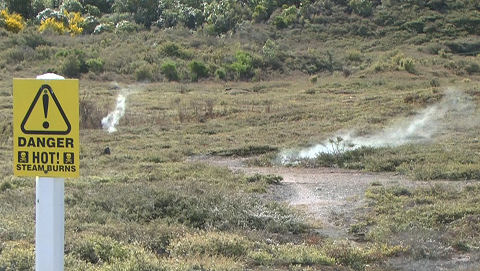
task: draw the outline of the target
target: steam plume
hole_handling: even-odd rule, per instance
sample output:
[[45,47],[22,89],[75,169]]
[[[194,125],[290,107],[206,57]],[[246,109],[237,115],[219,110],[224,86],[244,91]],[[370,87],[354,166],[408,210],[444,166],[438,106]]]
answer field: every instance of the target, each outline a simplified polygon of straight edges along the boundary
[[475,106],[470,97],[461,92],[450,89],[446,91],[444,96],[441,101],[424,109],[409,119],[405,119],[397,122],[393,125],[375,134],[364,136],[354,136],[354,132],[342,133],[338,133],[333,138],[308,148],[297,150],[286,150],[281,153],[279,158],[281,163],[287,164],[295,162],[302,159],[311,159],[315,158],[322,153],[336,153],[351,150],[362,147],[372,147],[376,148],[389,146],[393,147],[405,144],[426,142],[432,140],[442,131],[451,128],[456,125],[461,125],[461,120],[471,120],[475,114]]
[[107,131],[110,133],[117,131],[116,127],[114,126],[118,125],[120,119],[124,116],[126,107],[126,99],[127,95],[125,94],[118,94],[116,101],[116,105],[115,110],[111,112],[105,117],[101,121],[103,129]]

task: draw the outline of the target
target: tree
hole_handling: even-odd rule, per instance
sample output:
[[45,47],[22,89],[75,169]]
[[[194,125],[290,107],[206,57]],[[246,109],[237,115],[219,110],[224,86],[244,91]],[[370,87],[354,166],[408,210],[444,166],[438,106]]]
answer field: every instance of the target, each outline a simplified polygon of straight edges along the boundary
[[6,2],[6,6],[11,13],[16,13],[20,14],[24,18],[32,18],[33,15],[34,17],[32,5],[32,0],[5,0]]

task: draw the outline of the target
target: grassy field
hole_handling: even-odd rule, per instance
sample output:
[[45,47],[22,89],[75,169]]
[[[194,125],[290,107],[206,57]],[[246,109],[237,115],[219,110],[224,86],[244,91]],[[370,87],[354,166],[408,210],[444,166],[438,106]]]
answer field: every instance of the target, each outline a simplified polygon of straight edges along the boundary
[[[145,31],[136,34],[120,35],[109,33],[74,37],[24,32],[17,34],[0,32],[0,270],[32,270],[34,263],[34,179],[12,177],[12,77],[33,77],[42,73],[71,71],[71,62],[100,58],[104,60],[103,69],[80,74],[81,120],[81,178],[66,181],[66,270],[386,270],[389,259],[407,257],[422,258],[443,257],[423,248],[429,237],[443,247],[451,247],[448,253],[479,253],[478,180],[480,176],[480,112],[479,57],[454,52],[443,39],[401,31],[370,39],[347,35],[328,36],[317,29],[286,29],[281,31],[261,25],[251,24],[233,34],[218,38],[181,28]],[[295,165],[313,167],[324,166],[343,167],[369,171],[391,171],[418,180],[432,181],[432,188],[389,187],[373,186],[367,193],[370,203],[350,231],[362,237],[361,242],[331,240],[317,236],[303,214],[283,204],[266,200],[263,194],[271,184],[268,178],[251,178],[225,169],[186,161],[192,155],[226,155],[252,157],[249,162],[254,165],[273,166],[282,150],[312,146],[346,132],[361,136],[375,134],[410,118],[445,97],[448,89],[454,89],[459,97],[457,110],[449,110],[438,124],[434,136],[420,144],[409,144],[393,147],[367,148],[321,156]],[[236,72],[224,80],[216,71],[225,63],[239,61],[238,52],[247,52],[252,58],[253,75],[246,81]],[[118,93],[126,96],[126,112],[115,132],[110,134],[101,129],[100,120],[114,108]],[[276,55],[283,68],[274,70],[272,65],[254,64],[257,58],[267,59],[263,52],[266,42],[273,36],[277,47]],[[211,64],[208,79],[194,80],[187,64],[196,58]],[[167,58],[177,63],[179,80],[172,82],[157,63]],[[452,38],[447,41],[456,44],[477,44],[477,37]],[[458,180],[473,180],[471,185],[455,188]],[[425,234],[414,243],[410,237],[415,233]],[[434,182],[447,179],[447,185],[436,186]],[[111,155],[102,154],[108,146]]]

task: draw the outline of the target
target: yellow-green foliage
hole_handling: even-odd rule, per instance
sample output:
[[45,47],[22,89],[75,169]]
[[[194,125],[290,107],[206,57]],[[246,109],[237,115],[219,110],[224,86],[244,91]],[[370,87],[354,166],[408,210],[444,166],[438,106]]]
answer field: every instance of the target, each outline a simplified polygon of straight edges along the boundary
[[366,265],[405,252],[406,248],[401,246],[394,246],[378,243],[374,245],[360,246],[354,245],[350,242],[344,241],[334,241],[326,244],[323,248],[328,256],[335,258],[335,263],[348,266],[356,270],[364,270]]
[[187,234],[184,238],[177,240],[170,245],[169,250],[170,254],[173,255],[183,257],[188,257],[197,255],[210,256],[241,257],[246,255],[249,250],[253,247],[253,243],[240,235],[218,232],[205,232],[200,234]]
[[[9,271],[16,271],[31,270],[34,264],[34,245],[25,241],[11,241],[6,243],[5,242],[3,249],[1,249],[0,258],[0,270]],[[1,244],[0,248],[2,248]]]
[[111,238],[89,233],[73,240],[72,244],[68,244],[69,250],[66,256],[66,264],[67,270],[100,270],[104,271],[111,270],[159,270],[159,260],[154,254],[137,245],[124,244]]
[[402,53],[398,53],[391,58],[391,59],[394,69],[399,70],[404,70],[410,73],[415,73],[415,66],[414,68],[415,63],[413,59],[409,57],[404,57],[406,56]]
[[81,16],[82,15],[78,12],[70,12],[72,13],[65,12],[68,19],[69,26],[68,26],[70,34],[73,36],[80,34],[83,32],[83,28],[79,26],[79,25],[85,21],[85,18]]
[[308,245],[282,244],[284,245],[273,245],[265,247],[249,253],[250,260],[257,265],[289,265],[293,264],[308,265],[333,265],[336,260],[326,255],[322,248],[314,246]]
[[75,36],[82,33],[84,29],[79,25],[84,22],[85,18],[81,16],[81,14],[77,12],[73,12],[69,13],[66,10],[64,13],[68,19],[68,23],[66,26],[64,22],[56,20],[55,18],[48,18],[42,21],[38,29],[39,32],[43,32],[47,30],[51,31],[55,33],[62,34],[69,32],[71,36]]
[[8,31],[16,33],[20,32],[25,26],[24,18],[20,15],[15,13],[9,13],[8,10],[1,10],[0,13],[0,21],[4,21],[5,27]]
[[38,31],[43,33],[45,31],[51,31],[55,33],[62,34],[64,34],[67,30],[67,29],[64,24],[64,23],[53,18],[46,18],[48,19],[42,21],[40,27],[39,25]]

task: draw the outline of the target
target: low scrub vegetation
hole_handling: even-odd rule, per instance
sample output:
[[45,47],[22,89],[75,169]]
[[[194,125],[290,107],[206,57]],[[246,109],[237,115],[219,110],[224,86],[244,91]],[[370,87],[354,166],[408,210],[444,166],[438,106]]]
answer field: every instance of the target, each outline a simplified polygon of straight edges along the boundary
[[444,248],[450,247],[457,251],[464,252],[472,250],[478,250],[480,240],[477,227],[480,212],[475,203],[478,199],[478,184],[472,184],[459,188],[452,184],[436,184],[431,186],[416,188],[414,189],[400,186],[388,187],[379,186],[371,187],[366,194],[373,204],[362,221],[352,226],[351,231],[355,233],[364,235],[366,240],[373,240],[395,244],[403,243],[408,239],[415,239],[415,243],[408,251],[415,257],[445,257],[454,252]]
[[[478,187],[474,184],[459,187],[434,185],[445,180],[476,180],[480,178],[478,107],[480,103],[478,20],[479,4],[475,1],[375,1],[367,0],[335,1],[166,1],[80,1],[0,0],[0,235],[0,270],[32,270],[34,263],[34,183],[32,179],[12,176],[12,110],[11,77],[30,77],[49,72],[80,79],[81,179],[65,180],[66,231],[65,262],[67,270],[388,270],[388,260],[396,257],[441,258],[450,253],[477,253],[479,245]],[[299,167],[339,167],[377,172],[389,171],[431,183],[428,187],[384,187],[377,183],[367,191],[369,206],[355,218],[350,232],[359,242],[333,240],[319,234],[301,212],[271,198],[269,191],[283,187],[280,175],[248,175],[190,161],[188,157],[210,155],[240,158],[255,166],[274,166],[281,150],[312,145],[343,132],[355,131],[360,137],[374,134],[439,102],[448,87],[456,88],[470,100],[467,110],[457,98],[457,107],[438,122],[432,137],[419,143],[377,148],[365,147],[349,151],[340,150],[298,163]],[[102,131],[101,121],[115,106],[115,96],[128,92],[125,115],[112,135]]]

